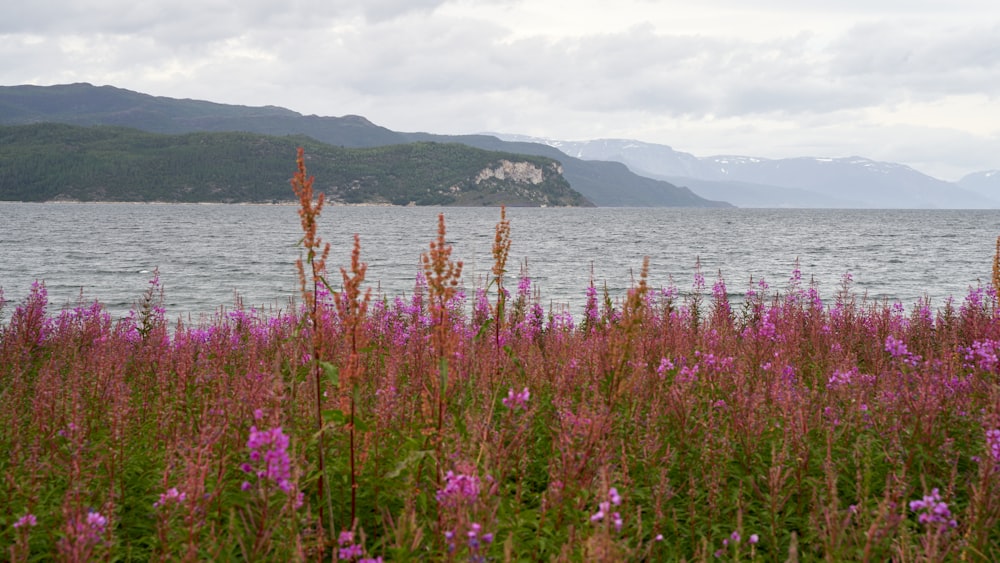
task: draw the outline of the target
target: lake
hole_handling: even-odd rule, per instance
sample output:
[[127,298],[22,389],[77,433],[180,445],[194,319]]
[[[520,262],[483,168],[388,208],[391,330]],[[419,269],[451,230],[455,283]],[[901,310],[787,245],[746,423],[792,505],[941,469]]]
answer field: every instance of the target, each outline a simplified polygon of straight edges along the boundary
[[[582,309],[589,280],[619,297],[639,273],[644,255],[650,258],[649,284],[655,289],[673,284],[683,293],[691,288],[697,262],[711,287],[720,271],[734,300],[744,293],[751,280],[767,279],[773,289],[782,290],[798,262],[804,280],[816,282],[824,299],[832,300],[845,273],[853,275],[855,291],[870,298],[899,301],[908,307],[923,295],[931,298],[932,307],[939,308],[950,295],[960,301],[972,285],[989,283],[996,238],[1000,231],[1000,210],[836,210],[822,209],[508,208],[513,243],[508,267],[512,289],[524,264],[545,305],[567,306],[577,315]],[[58,307],[99,300],[116,316],[124,315],[143,294],[155,268],[159,269],[168,317],[195,319],[233,305],[238,294],[246,306],[286,308],[298,288],[294,262],[299,257],[301,232],[295,205],[17,203],[0,201],[0,284],[10,309],[25,296],[34,280],[45,280],[51,303]],[[454,259],[463,260],[466,292],[482,286],[492,266],[491,250],[499,208],[424,208],[327,206],[320,220],[320,236],[332,244],[330,280],[339,280],[338,268],[349,264],[353,234],[359,233],[371,288],[390,297],[412,293],[420,255],[436,235],[437,215],[444,212]]]

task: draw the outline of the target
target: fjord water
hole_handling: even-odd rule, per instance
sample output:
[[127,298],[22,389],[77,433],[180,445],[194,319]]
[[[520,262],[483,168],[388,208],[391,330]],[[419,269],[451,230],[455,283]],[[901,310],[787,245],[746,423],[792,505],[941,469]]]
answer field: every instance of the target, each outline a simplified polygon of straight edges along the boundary
[[[1000,230],[1000,210],[817,210],[610,208],[508,208],[512,231],[509,286],[515,288],[520,265],[524,264],[545,305],[566,305],[576,315],[581,311],[589,281],[619,297],[639,273],[644,255],[650,258],[649,284],[655,289],[675,285],[682,294],[690,290],[698,261],[710,289],[720,271],[734,300],[744,293],[751,280],[765,279],[774,291],[784,289],[798,262],[804,282],[815,281],[824,299],[831,303],[846,272],[851,274],[857,295],[900,302],[908,307],[925,295],[937,309],[950,295],[960,302],[972,285],[989,284],[995,242]],[[114,316],[124,315],[140,299],[157,267],[163,287],[168,318],[198,319],[234,305],[237,294],[245,307],[287,308],[298,287],[294,264],[301,251],[296,245],[301,236],[297,208],[289,205],[253,205],[24,203],[0,202],[0,283],[9,308],[22,300],[35,280],[44,280],[53,308],[100,300]],[[463,260],[466,293],[482,285],[492,265],[491,250],[498,208],[327,207],[320,220],[320,235],[333,246],[328,263],[331,283],[340,282],[339,267],[348,265],[353,235],[359,233],[370,288],[389,297],[412,294],[420,255],[436,235],[436,215],[444,212],[454,259]]]

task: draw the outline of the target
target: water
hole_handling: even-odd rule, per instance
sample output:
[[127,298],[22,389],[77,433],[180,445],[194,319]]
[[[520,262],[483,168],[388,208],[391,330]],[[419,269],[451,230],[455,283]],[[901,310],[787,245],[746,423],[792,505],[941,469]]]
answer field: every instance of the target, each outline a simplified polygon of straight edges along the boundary
[[[674,283],[682,292],[690,288],[698,261],[710,287],[721,271],[731,293],[741,296],[752,279],[766,279],[774,289],[784,288],[798,260],[805,281],[814,280],[825,298],[832,299],[845,272],[853,276],[855,290],[871,298],[897,300],[908,306],[925,295],[939,308],[950,295],[960,300],[972,285],[989,283],[996,237],[1000,232],[1000,210],[818,210],[601,208],[593,209],[509,208],[512,231],[509,286],[516,287],[519,266],[527,260],[528,272],[546,304],[566,304],[575,314],[581,310],[589,279],[618,297],[638,274],[645,255],[650,257],[649,284],[656,289]],[[35,280],[45,280],[51,302],[56,308],[99,299],[116,317],[125,314],[140,298],[158,267],[168,316],[197,319],[233,305],[238,294],[246,307],[286,308],[298,289],[294,263],[301,251],[295,246],[301,235],[296,207],[247,205],[15,203],[0,201],[0,284],[8,301],[19,303]],[[491,250],[499,209],[485,208],[327,207],[320,221],[320,235],[332,244],[330,281],[339,280],[339,267],[349,264],[353,233],[360,234],[371,287],[389,296],[412,294],[420,255],[436,235],[436,214],[444,212],[454,258],[465,261],[465,290],[482,285],[492,266]]]

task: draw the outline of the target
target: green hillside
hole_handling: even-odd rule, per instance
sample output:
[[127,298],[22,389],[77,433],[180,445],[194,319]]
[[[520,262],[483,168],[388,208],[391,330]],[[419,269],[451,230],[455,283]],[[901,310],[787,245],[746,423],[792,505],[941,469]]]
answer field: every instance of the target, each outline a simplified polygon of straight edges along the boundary
[[[86,127],[51,123],[0,127],[0,200],[39,201],[64,200],[95,201],[238,202],[267,202],[293,200],[288,181],[293,170],[296,147],[305,147],[309,172],[316,177],[316,189],[324,191],[332,201],[353,204],[370,203],[432,205],[590,205],[584,197],[572,190],[562,176],[560,164],[552,159],[481,150],[459,144],[417,143],[358,149],[334,147],[303,136],[271,136],[239,132],[167,135],[109,126]],[[521,170],[536,170],[534,180],[496,176],[482,171],[500,167],[518,162]]]
[[562,175],[573,189],[597,206],[706,207],[732,207],[727,203],[703,199],[688,189],[637,175],[619,163],[581,160],[566,155],[554,148],[539,144],[505,142],[491,136],[477,135],[446,136],[427,133],[401,133],[379,126],[360,116],[348,115],[337,117],[306,115],[275,106],[254,107],[222,104],[207,101],[161,97],[113,87],[80,83],[49,86],[0,86],[0,125],[14,125],[53,122],[81,125],[108,125],[134,128],[149,132],[173,134],[195,132],[244,131],[268,135],[304,135],[330,145],[356,148],[395,145],[417,141],[462,144],[485,150],[541,156],[556,160],[563,165]]

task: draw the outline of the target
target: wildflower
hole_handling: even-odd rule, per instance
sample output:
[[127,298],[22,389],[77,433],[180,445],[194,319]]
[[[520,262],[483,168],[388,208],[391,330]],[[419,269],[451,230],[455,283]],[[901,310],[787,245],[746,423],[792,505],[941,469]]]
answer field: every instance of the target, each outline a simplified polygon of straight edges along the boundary
[[834,389],[851,384],[855,377],[860,374],[856,366],[848,371],[835,370],[828,380],[827,387],[829,389]]
[[612,504],[616,506],[620,505],[622,500],[620,495],[615,487],[611,487],[609,491],[609,498]]
[[528,297],[530,294],[531,281],[529,277],[525,276],[519,280],[518,287],[518,297]]
[[749,543],[753,545],[757,544],[759,542],[759,538],[758,534],[752,534],[749,538]]
[[659,367],[657,369],[657,375],[662,378],[667,370],[672,370],[676,367],[668,358],[662,357]]
[[953,519],[947,504],[941,499],[938,488],[933,488],[930,495],[923,496],[923,499],[911,501],[909,504],[911,510],[919,513],[918,520],[920,523],[928,526],[935,525],[952,528],[957,527],[957,521]]
[[987,448],[991,456],[995,463],[1000,463],[1000,429],[993,429],[986,432],[986,436]]
[[590,522],[596,523],[602,521],[606,515],[606,511],[609,503],[603,502],[599,504],[598,511],[590,517]]
[[615,527],[616,531],[620,531],[623,525],[623,520],[619,512],[610,512],[611,506],[617,506],[621,504],[622,498],[616,487],[611,487],[608,492],[608,500],[599,503],[597,512],[590,516],[590,520],[593,524],[603,521],[605,517],[610,516],[611,523]]
[[470,504],[474,503],[478,497],[480,489],[480,482],[479,478],[473,475],[457,474],[449,470],[445,476],[445,487],[437,491],[436,498],[440,504],[448,506],[461,504],[465,503]]
[[[261,479],[266,479],[275,483],[283,492],[291,492],[291,462],[287,450],[289,443],[289,439],[282,431],[281,426],[265,431],[260,431],[253,425],[250,430],[250,436],[247,442],[247,446],[250,451],[250,460],[256,464],[262,460],[264,466],[256,471],[256,476]],[[252,465],[244,463],[240,468],[249,473],[254,469]]]
[[86,524],[95,532],[99,534],[103,532],[107,524],[107,518],[98,512],[94,511],[91,511],[87,513]]
[[512,410],[516,410],[526,408],[526,404],[530,396],[529,390],[526,386],[521,392],[515,394],[513,388],[509,389],[508,396],[502,400],[503,405]]
[[584,318],[586,323],[592,325],[599,322],[600,316],[598,309],[597,289],[591,284],[586,291],[587,298],[586,302]]
[[35,515],[31,513],[27,513],[19,519],[13,524],[13,528],[17,529],[25,526],[29,527],[33,527],[37,525],[37,519]]
[[338,557],[341,560],[349,560],[361,557],[364,553],[363,549],[360,545],[354,544],[348,545],[350,546],[343,547],[339,550]]
[[888,335],[885,341],[885,351],[895,358],[906,357],[909,355],[906,344],[901,340],[897,339],[891,335]]
[[179,490],[175,487],[174,487],[161,494],[158,501],[154,502],[153,507],[156,508],[163,507],[169,502],[183,503],[186,499],[186,493],[177,491]]

